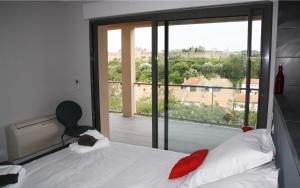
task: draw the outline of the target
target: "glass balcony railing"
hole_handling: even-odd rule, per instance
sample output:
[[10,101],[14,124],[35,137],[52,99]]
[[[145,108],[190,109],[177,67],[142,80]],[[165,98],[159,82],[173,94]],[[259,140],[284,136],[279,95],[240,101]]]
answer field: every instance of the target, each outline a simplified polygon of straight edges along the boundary
[[[233,127],[241,127],[243,124],[245,109],[245,88],[221,87],[190,85],[169,84],[169,118],[174,119],[217,125]],[[136,110],[135,114],[145,116],[152,116],[152,83],[135,83],[134,86],[135,100]],[[122,83],[117,81],[109,81],[109,112],[122,112]],[[250,126],[255,127],[258,102],[258,89],[252,87],[250,95],[250,111],[249,120]],[[164,114],[164,88],[162,84],[158,84],[158,108],[159,114],[162,118]]]
[[117,81],[110,81],[108,82],[109,94],[109,111],[112,112],[122,112],[122,105],[123,107],[122,98],[122,86],[121,82]]

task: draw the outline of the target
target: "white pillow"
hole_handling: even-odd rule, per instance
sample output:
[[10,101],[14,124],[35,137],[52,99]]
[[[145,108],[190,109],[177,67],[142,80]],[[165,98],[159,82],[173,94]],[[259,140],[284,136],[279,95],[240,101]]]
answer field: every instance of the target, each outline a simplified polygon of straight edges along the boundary
[[105,137],[97,130],[87,130],[87,131],[81,134],[81,136],[86,134],[87,135],[93,136],[95,139],[100,140],[98,139],[102,139]]
[[239,134],[228,140],[209,152],[203,164],[193,172],[189,174],[183,183],[178,188],[193,188],[197,186],[211,182],[233,175],[244,172],[244,171],[260,166],[269,162],[272,160],[274,154],[273,150],[274,146],[270,133],[264,129],[258,129]]
[[243,173],[238,174],[222,179],[206,184],[196,187],[199,188],[277,188],[278,186],[278,172],[279,170],[273,167],[264,168],[258,167],[259,168],[251,169]]
[[23,166],[17,165],[0,165],[0,175],[14,174],[18,174],[22,167]]
[[110,145],[109,139],[105,137],[105,138],[97,140],[97,141],[94,146],[90,147],[92,146],[83,146],[78,144],[78,142],[73,143],[69,145],[69,148],[74,151],[78,153],[85,153],[93,151],[107,147]]

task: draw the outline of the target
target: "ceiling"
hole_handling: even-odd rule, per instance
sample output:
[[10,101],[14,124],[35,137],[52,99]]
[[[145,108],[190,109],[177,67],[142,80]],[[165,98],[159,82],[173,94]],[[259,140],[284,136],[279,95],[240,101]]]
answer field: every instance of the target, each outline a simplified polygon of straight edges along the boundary
[[[14,2],[20,1],[27,2],[25,1],[32,2],[99,2],[104,1],[111,2],[116,1],[114,2],[123,1],[140,1],[138,0],[0,0],[1,1],[11,2],[16,1]],[[160,0],[139,0],[142,1],[162,1]],[[164,1],[173,1],[171,0],[161,0]],[[177,1],[179,0],[174,0]],[[189,1],[191,0],[186,0]]]

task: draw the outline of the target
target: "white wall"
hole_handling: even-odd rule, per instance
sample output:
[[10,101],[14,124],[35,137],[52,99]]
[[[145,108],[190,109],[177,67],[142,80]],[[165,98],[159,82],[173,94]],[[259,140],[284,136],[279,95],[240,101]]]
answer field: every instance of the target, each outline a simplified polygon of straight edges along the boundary
[[[89,54],[89,26],[88,21],[83,19],[82,10],[82,6],[80,3],[30,2],[0,2],[0,139],[0,161],[6,157],[6,150],[4,132],[4,127],[8,124],[48,114],[53,114],[58,103],[67,99],[76,101],[82,106],[84,115],[80,123],[91,124],[91,110],[90,77]],[[80,84],[76,87],[75,79],[79,80]]]
[[84,18],[93,18],[106,17],[120,15],[131,14],[145,12],[173,9],[204,6],[228,4],[258,1],[264,1],[262,0],[151,0],[153,1],[147,0],[114,0],[116,1],[111,1],[89,2],[83,4],[83,10]]

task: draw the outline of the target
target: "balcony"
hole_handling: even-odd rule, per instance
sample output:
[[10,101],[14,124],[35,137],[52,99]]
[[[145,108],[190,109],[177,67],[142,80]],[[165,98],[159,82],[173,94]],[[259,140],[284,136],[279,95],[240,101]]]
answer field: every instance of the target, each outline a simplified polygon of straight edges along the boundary
[[[169,150],[183,152],[190,152],[196,150],[200,148],[206,148],[211,149],[215,147],[229,138],[241,132],[239,128],[222,127],[214,125],[202,123],[198,123],[189,121],[171,119],[169,122],[170,126],[169,131]],[[133,117],[123,117],[121,113],[116,113],[110,112],[110,122],[111,140],[118,142],[126,143],[136,145],[140,145],[148,147],[152,147],[152,126],[151,117],[137,115]],[[163,148],[164,133],[163,130],[163,119],[159,117],[158,129],[159,127],[159,148]]]
[[[240,132],[240,128],[243,124],[245,96],[245,88],[221,87],[214,87],[194,85],[179,84],[169,84],[169,150],[189,152],[199,148],[213,148],[227,139]],[[124,102],[122,102],[122,83],[117,81],[109,81],[109,93],[110,131],[111,139],[115,141],[152,147],[152,129],[151,112],[152,114],[151,97],[152,85],[148,83],[134,83],[133,91],[135,100],[134,103],[135,115],[131,117],[125,117],[122,114]],[[163,148],[163,139],[164,127],[163,121],[164,113],[163,109],[164,101],[163,97],[164,95],[162,84],[158,84],[158,105],[159,117],[159,147]],[[251,89],[250,112],[249,116],[250,124],[254,127],[256,123],[257,99],[257,89]]]

